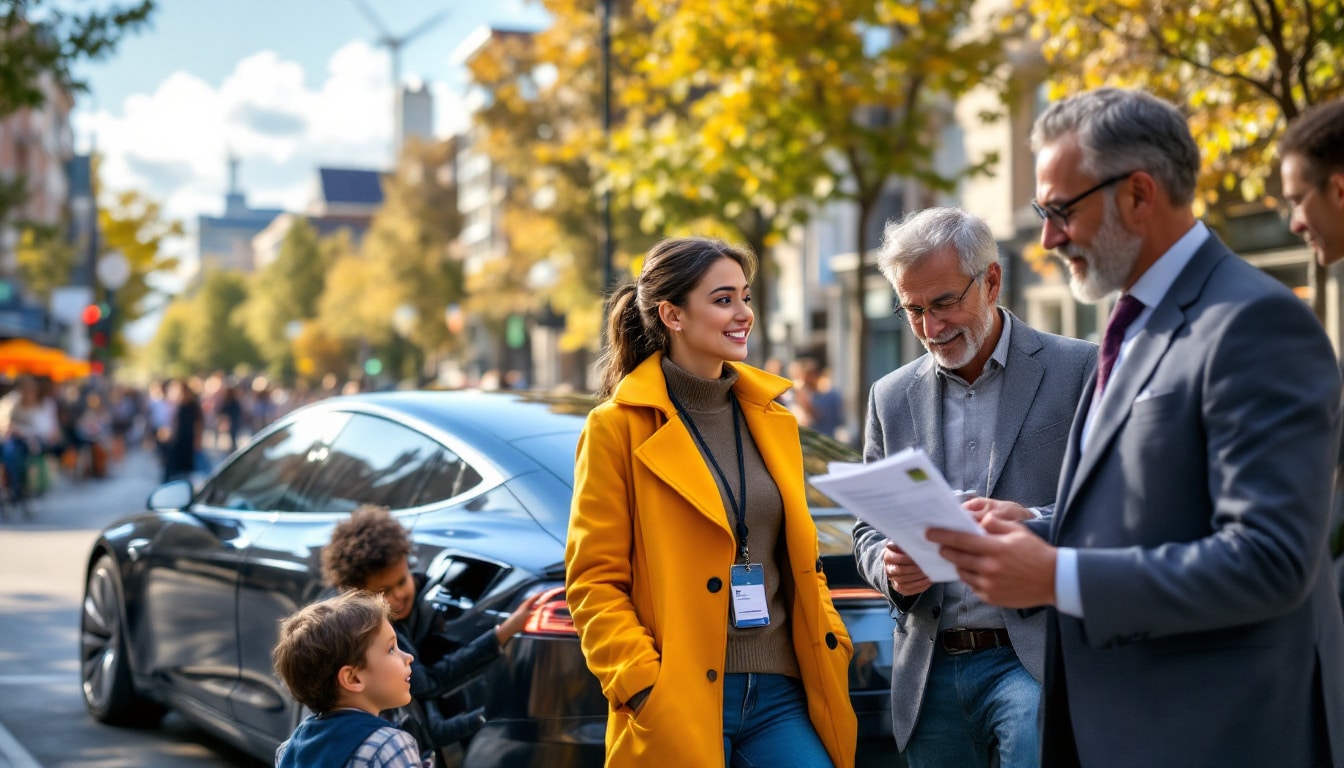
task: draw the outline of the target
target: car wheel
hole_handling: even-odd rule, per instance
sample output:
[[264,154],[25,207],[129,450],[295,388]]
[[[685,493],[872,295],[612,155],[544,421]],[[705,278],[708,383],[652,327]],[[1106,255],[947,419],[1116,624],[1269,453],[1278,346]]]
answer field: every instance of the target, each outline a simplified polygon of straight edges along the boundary
[[163,706],[139,695],[134,689],[126,646],[120,587],[113,560],[105,554],[97,561],[88,578],[83,604],[81,624],[81,668],[82,690],[87,710],[95,719],[108,724],[145,726],[156,724],[166,711]]

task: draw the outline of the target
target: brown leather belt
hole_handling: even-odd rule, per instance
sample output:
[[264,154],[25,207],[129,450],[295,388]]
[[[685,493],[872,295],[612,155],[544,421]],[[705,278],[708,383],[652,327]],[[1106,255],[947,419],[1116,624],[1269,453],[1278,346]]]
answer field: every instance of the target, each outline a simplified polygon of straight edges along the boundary
[[1008,632],[1004,629],[978,629],[955,628],[942,631],[939,635],[939,644],[945,652],[952,655],[958,655],[980,650],[1004,647],[1011,648],[1011,642]]

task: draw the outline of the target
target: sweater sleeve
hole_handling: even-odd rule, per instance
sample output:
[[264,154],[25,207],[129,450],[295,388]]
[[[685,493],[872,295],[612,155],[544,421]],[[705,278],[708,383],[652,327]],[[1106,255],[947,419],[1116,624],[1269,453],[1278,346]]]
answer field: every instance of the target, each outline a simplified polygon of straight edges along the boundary
[[464,684],[473,675],[500,656],[501,649],[495,632],[491,628],[470,643],[446,655],[431,665],[422,665],[417,662],[412,662],[411,695],[421,700],[432,700],[448,693]]

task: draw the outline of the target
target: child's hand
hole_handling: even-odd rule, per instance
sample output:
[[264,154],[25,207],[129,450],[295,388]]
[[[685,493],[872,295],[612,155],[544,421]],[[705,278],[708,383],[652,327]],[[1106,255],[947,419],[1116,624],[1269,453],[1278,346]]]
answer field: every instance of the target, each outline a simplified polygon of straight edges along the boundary
[[542,598],[546,597],[547,592],[541,592],[522,602],[505,621],[496,627],[496,634],[501,645],[505,643],[513,636],[522,630],[533,610],[537,608],[541,603]]

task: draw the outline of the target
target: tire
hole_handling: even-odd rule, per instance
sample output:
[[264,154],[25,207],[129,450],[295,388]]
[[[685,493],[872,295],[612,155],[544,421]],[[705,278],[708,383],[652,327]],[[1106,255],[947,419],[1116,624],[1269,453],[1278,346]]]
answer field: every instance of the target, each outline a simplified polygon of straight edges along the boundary
[[121,589],[114,561],[105,554],[97,560],[87,579],[82,611],[80,650],[82,691],[87,710],[97,720],[106,724],[146,727],[156,725],[167,711],[163,706],[140,695],[134,688],[126,645]]

